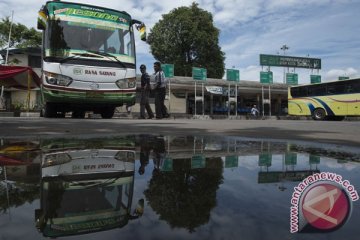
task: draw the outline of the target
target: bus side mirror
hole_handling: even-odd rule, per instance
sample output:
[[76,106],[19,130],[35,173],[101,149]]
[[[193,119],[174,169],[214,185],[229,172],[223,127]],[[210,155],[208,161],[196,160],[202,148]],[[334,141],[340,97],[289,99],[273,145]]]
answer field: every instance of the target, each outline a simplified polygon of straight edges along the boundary
[[42,7],[42,9],[38,12],[37,27],[37,29],[41,30],[45,30],[46,28],[46,26],[47,16],[45,12]]
[[146,36],[147,38],[146,33],[146,26],[143,24],[142,23],[138,29],[140,33],[140,38],[142,41],[146,41]]
[[44,218],[42,209],[35,209],[35,224],[36,228],[40,231],[42,231],[42,230],[44,226]]
[[128,215],[130,220],[138,219],[139,218],[143,215],[144,211],[144,199],[142,199],[138,200],[138,201],[133,214],[132,215],[130,214]]
[[146,27],[144,23],[138,20],[134,19],[133,19],[131,23],[131,25],[136,24],[136,28],[140,33],[140,38],[142,41],[146,41]]
[[139,199],[134,211],[134,214],[140,217],[143,215],[144,211],[144,199]]

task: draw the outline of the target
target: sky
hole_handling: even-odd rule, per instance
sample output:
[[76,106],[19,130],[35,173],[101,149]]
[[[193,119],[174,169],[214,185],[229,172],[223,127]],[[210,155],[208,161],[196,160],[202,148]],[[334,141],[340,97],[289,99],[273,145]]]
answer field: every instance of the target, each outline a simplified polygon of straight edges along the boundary
[[[340,76],[360,77],[360,23],[358,16],[360,9],[360,0],[195,0],[170,1],[160,0],[72,0],[72,2],[84,3],[111,8],[128,12],[132,17],[145,22],[148,34],[157,22],[162,19],[162,15],[168,13],[175,8],[182,6],[190,6],[193,2],[197,2],[200,8],[205,9],[213,15],[214,24],[220,31],[219,44],[225,55],[225,68],[232,68],[240,70],[240,80],[259,81],[261,69],[259,58],[260,54],[284,55],[284,51],[280,49],[284,44],[289,48],[285,53],[285,55],[301,57],[321,58],[322,70],[312,72],[308,69],[298,68],[294,70],[298,75],[300,84],[310,83],[310,74],[320,74],[323,82],[335,80]],[[23,24],[29,27],[36,27],[37,13],[40,8],[46,1],[40,0],[0,0],[0,19],[11,15],[11,11],[14,11],[14,22]],[[154,59],[148,45],[140,40],[138,33],[136,37],[137,64],[146,64],[150,73]],[[273,74],[274,82],[283,82],[284,76],[284,67],[270,67]]]

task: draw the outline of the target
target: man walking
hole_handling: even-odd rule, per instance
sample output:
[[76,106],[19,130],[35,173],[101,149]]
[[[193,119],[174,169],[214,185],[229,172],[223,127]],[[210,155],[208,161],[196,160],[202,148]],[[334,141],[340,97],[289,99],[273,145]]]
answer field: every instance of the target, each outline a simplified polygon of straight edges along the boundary
[[155,62],[154,64],[155,78],[155,107],[156,117],[157,119],[168,118],[169,114],[167,113],[167,109],[164,103],[166,92],[166,85],[164,72],[162,71],[160,62]]
[[149,97],[151,88],[150,85],[150,78],[147,72],[146,71],[146,67],[143,63],[140,67],[140,70],[142,74],[141,79],[141,90],[140,109],[140,119],[145,119],[145,109],[146,109],[148,116],[149,119],[151,119],[155,116],[154,115],[151,108],[149,104]]
[[251,114],[253,119],[256,119],[257,118],[259,114],[259,110],[258,110],[256,105],[253,105],[252,109],[251,107]]

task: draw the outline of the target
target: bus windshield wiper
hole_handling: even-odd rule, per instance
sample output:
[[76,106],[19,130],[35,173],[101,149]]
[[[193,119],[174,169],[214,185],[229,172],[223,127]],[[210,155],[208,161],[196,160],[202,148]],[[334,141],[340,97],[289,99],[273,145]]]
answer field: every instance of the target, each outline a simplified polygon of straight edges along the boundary
[[94,51],[91,50],[87,51],[94,54],[98,54],[98,55],[106,57],[110,59],[115,59],[119,64],[125,68],[126,68],[126,65],[115,56],[111,54],[103,52],[98,51]]
[[[60,59],[60,63],[63,63],[69,60],[74,59],[81,57],[98,57],[98,59],[100,54],[96,55],[94,54],[90,54],[92,52],[89,51],[88,51],[84,53],[73,53],[73,55],[71,56],[66,57],[61,60]],[[89,53],[87,52],[91,52],[90,53]]]
[[111,60],[115,59],[122,67],[126,68],[126,65],[122,62],[115,56],[111,54],[103,52],[88,50],[86,52],[82,53],[74,53],[72,56],[66,57],[61,60],[60,59],[60,63],[63,63],[69,60],[74,59],[81,57],[95,57],[99,58],[102,57],[106,57]]
[[121,177],[115,177],[117,178],[113,178],[107,179],[103,181],[95,181],[97,180],[91,181],[79,181],[81,182],[75,181],[67,181],[69,182],[71,186],[81,187],[85,189],[89,188],[98,187],[105,187],[112,184]]

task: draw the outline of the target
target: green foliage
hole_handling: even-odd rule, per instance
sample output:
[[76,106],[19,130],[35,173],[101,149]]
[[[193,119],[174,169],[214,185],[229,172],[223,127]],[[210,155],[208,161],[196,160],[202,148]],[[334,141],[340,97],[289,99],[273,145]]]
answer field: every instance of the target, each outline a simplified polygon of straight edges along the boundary
[[173,164],[173,171],[169,172],[162,172],[154,170],[153,175],[149,183],[148,187],[144,192],[149,205],[158,214],[160,219],[165,221],[173,228],[184,228],[193,233],[197,228],[209,222],[211,210],[216,206],[216,192],[223,181],[223,167],[221,158],[207,159],[206,168],[200,169],[191,169],[191,159],[174,159]]
[[198,4],[194,3],[189,7],[180,7],[173,10],[170,13],[163,15],[163,19],[156,23],[149,35],[148,40],[153,56],[162,63],[174,63],[174,67],[175,75],[182,76],[192,76],[192,67],[201,67],[207,69],[208,78],[222,78],[225,68],[224,64],[225,56],[218,43],[219,31],[213,24],[212,14],[199,8]]
[[14,65],[18,65],[22,62],[18,59],[16,58],[12,58],[14,59],[8,60],[7,64],[11,66]]
[[[13,23],[11,33],[10,43],[10,47],[22,48],[29,47],[37,47],[41,46],[41,41],[42,37],[41,32],[37,31],[33,28],[28,29],[25,25],[18,23]],[[4,17],[0,22],[0,49],[5,48],[7,47],[11,21],[9,17]]]

